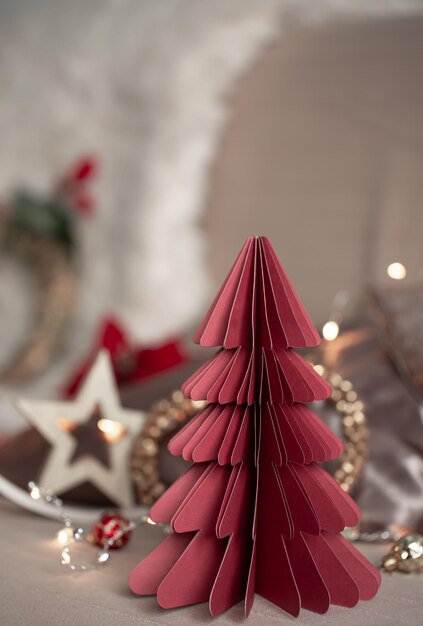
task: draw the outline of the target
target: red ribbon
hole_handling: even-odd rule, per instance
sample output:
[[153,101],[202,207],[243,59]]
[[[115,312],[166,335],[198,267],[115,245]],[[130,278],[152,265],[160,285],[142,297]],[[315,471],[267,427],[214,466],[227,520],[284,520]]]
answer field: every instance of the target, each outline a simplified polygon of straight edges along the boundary
[[146,347],[134,346],[119,321],[115,318],[109,317],[104,319],[101,325],[97,340],[87,359],[79,366],[71,377],[70,381],[63,390],[63,396],[68,398],[74,396],[80,384],[90,369],[99,350],[106,349],[110,353],[113,367],[117,381],[119,385],[143,380],[183,363],[187,360],[179,340],[170,340],[162,344]]

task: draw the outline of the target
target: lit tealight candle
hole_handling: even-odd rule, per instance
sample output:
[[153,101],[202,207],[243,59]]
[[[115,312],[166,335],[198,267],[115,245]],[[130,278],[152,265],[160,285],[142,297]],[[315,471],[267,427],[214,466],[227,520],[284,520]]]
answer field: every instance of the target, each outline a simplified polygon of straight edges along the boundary
[[328,341],[333,341],[338,336],[339,332],[339,327],[338,323],[332,320],[331,320],[327,322],[326,322],[323,327],[322,332],[324,339]]
[[387,273],[389,277],[395,280],[401,280],[405,278],[407,273],[405,266],[401,263],[399,262],[392,262],[387,268]]

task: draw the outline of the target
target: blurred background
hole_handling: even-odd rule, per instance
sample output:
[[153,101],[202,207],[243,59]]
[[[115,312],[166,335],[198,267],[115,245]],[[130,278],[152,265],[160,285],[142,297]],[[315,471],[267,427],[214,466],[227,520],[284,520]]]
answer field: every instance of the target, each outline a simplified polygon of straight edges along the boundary
[[[407,436],[418,444],[412,474],[413,489],[422,490],[420,409],[423,374],[422,340],[423,196],[423,8],[420,2],[369,1],[219,0],[106,1],[0,0],[0,189],[1,205],[0,318],[1,366],[0,430],[4,435],[20,430],[23,422],[11,404],[16,395],[49,398],[71,396],[100,345],[110,350],[119,382],[132,388],[192,360],[191,335],[245,240],[251,234],[267,234],[324,340],[323,351],[329,367],[337,369],[341,351],[352,346],[367,353],[369,340],[384,374],[377,379],[377,411],[384,416],[394,376],[399,390],[394,402],[407,416],[392,415],[394,447],[400,427],[410,423]],[[369,375],[376,362],[353,353],[343,364],[349,378],[355,370],[370,406],[376,401]],[[151,400],[161,395],[157,385],[147,395]]]

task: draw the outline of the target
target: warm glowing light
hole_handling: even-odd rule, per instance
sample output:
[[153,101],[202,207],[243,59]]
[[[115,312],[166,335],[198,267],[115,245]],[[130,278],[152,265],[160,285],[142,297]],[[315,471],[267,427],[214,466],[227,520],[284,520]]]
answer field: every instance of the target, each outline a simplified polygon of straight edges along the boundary
[[74,536],[74,532],[73,528],[69,527],[64,527],[57,533],[57,537],[58,541],[61,546],[65,546],[73,540]]
[[38,486],[33,486],[31,489],[30,493],[31,497],[35,500],[37,500],[41,498],[41,494],[39,489]]
[[97,421],[97,425],[99,429],[104,435],[106,439],[109,443],[113,443],[117,441],[122,437],[126,430],[124,426],[119,422],[109,419],[103,418]]
[[339,332],[339,326],[337,322],[333,321],[329,321],[324,324],[322,331],[323,337],[328,341],[333,341],[338,336]]
[[101,564],[106,563],[110,556],[110,553],[107,551],[103,551],[98,554],[98,563]]
[[192,405],[195,409],[199,410],[203,408],[207,405],[207,401],[203,400],[192,400]]
[[69,548],[64,547],[66,548],[62,551],[61,558],[61,564],[64,565],[70,565],[71,561],[70,553],[69,552]]
[[61,430],[66,432],[70,432],[75,429],[76,426],[75,421],[67,419],[68,418],[59,418],[56,422],[57,427]]
[[407,273],[405,266],[401,263],[399,262],[395,262],[390,264],[387,268],[387,273],[389,277],[395,280],[401,280],[405,278]]

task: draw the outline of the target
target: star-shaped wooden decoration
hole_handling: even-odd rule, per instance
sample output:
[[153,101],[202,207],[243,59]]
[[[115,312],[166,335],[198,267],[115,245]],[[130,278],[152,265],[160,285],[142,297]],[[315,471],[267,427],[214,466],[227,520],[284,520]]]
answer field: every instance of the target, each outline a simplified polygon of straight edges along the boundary
[[37,482],[59,495],[83,483],[90,482],[106,496],[118,506],[129,506],[135,503],[129,467],[129,459],[135,438],[139,432],[145,419],[143,412],[122,408],[120,401],[109,355],[106,351],[101,351],[88,374],[75,400],[68,402],[19,399],[17,405],[19,410],[31,425],[35,427],[51,445],[51,449]]

